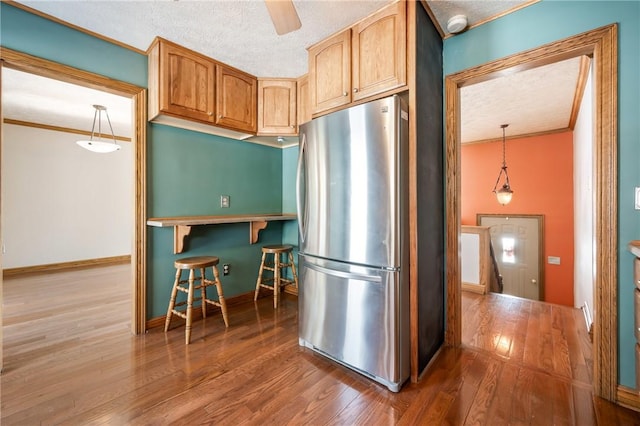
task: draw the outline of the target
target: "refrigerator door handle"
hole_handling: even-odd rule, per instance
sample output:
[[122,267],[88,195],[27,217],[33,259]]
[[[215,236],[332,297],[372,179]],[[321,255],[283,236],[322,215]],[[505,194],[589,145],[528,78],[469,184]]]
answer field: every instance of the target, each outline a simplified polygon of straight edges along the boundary
[[327,268],[314,264],[306,262],[305,267],[325,274],[347,279],[352,279],[378,283],[382,283],[382,277],[375,275],[353,273],[345,272]]
[[304,200],[301,200],[302,196],[302,185],[301,181],[303,170],[306,146],[306,135],[304,132],[301,137],[296,176],[296,195],[297,219],[299,231],[300,241],[305,242],[305,233],[307,209],[306,190],[304,196]]

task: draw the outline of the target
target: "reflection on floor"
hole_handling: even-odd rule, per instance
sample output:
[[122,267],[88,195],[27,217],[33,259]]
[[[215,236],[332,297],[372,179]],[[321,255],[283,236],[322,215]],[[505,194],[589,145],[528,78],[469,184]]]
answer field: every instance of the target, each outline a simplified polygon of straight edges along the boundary
[[177,424],[208,423],[236,425],[293,424],[330,425],[550,424],[640,424],[639,414],[598,399],[591,400],[591,351],[578,314],[570,309],[502,296],[463,294],[465,344],[459,349],[443,348],[420,383],[407,383],[398,394],[297,345],[297,298],[285,293],[277,310],[273,309],[271,296],[229,308],[230,327],[226,329],[220,315],[213,315],[194,323],[191,345],[184,345],[184,327],[178,321],[166,335],[159,326],[138,337],[129,334],[130,276],[127,268],[112,267],[17,280],[4,281],[4,371],[2,377],[1,421],[3,425],[60,424]]

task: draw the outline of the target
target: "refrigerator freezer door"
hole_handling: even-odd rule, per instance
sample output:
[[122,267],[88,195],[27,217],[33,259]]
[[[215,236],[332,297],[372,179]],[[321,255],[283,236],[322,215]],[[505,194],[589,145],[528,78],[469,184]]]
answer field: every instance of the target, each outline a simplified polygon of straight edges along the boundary
[[300,277],[304,285],[299,290],[299,304],[300,308],[299,327],[300,344],[311,348],[385,385],[391,390],[397,392],[409,375],[409,325],[408,292],[407,280],[401,277],[401,272],[376,269],[317,259],[307,256],[300,256]]
[[398,268],[400,264],[402,233],[407,221],[403,219],[406,202],[406,167],[402,167],[401,152],[406,152],[406,144],[407,114],[401,112],[401,99],[394,96],[357,106],[314,119],[301,127],[301,137],[304,141],[300,161],[304,161],[304,171],[299,172],[298,192],[300,223],[300,252],[314,256],[357,264]]

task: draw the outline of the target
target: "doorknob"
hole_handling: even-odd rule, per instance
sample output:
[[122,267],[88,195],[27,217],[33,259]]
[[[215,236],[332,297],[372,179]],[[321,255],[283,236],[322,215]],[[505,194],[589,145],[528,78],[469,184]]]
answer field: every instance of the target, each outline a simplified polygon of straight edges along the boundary
[[537,284],[537,280],[533,279],[531,281],[533,285],[536,285]]

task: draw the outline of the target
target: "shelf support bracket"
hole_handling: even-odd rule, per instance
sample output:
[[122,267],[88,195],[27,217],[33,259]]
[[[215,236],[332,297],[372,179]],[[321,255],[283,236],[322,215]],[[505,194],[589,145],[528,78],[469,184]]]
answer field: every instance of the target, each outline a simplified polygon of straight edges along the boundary
[[174,254],[178,254],[183,252],[185,243],[187,238],[190,234],[191,230],[191,225],[175,225],[174,228]]
[[258,236],[259,232],[267,227],[267,221],[251,221],[250,224],[250,244],[255,244],[258,240]]

